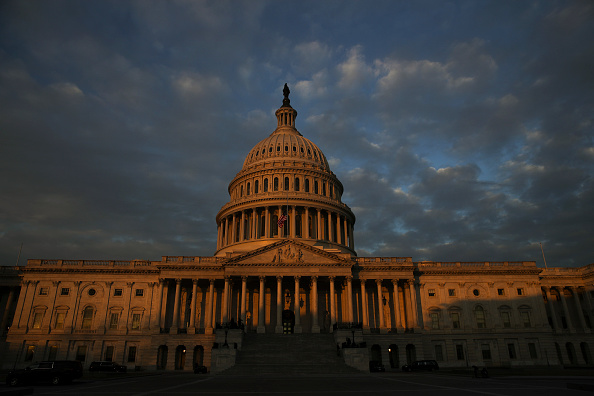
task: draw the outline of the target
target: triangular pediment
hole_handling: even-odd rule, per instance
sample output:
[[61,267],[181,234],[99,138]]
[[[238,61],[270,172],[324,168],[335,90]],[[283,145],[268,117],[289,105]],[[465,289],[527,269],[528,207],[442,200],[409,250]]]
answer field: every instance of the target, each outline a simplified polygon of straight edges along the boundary
[[229,259],[224,265],[254,265],[277,266],[308,266],[312,265],[321,266],[350,266],[354,264],[349,258],[345,258],[333,253],[293,240],[282,240]]

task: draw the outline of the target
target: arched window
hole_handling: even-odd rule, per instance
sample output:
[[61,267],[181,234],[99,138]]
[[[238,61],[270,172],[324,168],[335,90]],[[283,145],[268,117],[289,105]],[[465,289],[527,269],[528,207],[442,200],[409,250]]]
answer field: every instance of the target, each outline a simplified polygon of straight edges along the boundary
[[241,185],[240,188],[240,198],[243,197],[243,193],[244,189],[243,190],[243,185]]
[[275,177],[274,180],[273,191],[278,191],[279,187],[279,181],[277,177]]
[[314,193],[317,194],[318,194],[318,182],[316,181],[314,181]]
[[477,325],[478,328],[486,328],[485,312],[484,311],[483,307],[480,306],[476,306],[475,311],[474,309],[475,318]]
[[83,310],[82,323],[82,329],[90,329],[92,328],[92,324],[94,311],[93,307],[88,306]]
[[309,179],[306,178],[305,181],[305,192],[309,193],[310,190],[309,185]]
[[257,180],[255,180],[254,185],[254,193],[257,194],[258,194],[259,186],[259,181]]
[[248,181],[247,186],[247,195],[250,195],[251,193],[250,188],[250,184]]
[[289,190],[289,179],[290,178],[286,177],[284,179],[284,190],[287,191]]
[[325,196],[326,196],[326,183],[322,182],[322,195]]
[[264,192],[268,192],[268,180],[266,177],[264,180],[264,187],[263,185]]
[[300,183],[299,178],[296,177],[295,180],[295,191],[299,191],[300,189]]

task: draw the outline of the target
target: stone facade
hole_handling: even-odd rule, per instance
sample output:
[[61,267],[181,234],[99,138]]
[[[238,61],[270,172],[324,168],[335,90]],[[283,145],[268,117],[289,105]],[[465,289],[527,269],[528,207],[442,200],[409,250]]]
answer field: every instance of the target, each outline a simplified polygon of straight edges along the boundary
[[75,260],[29,260],[25,267],[3,267],[0,272],[2,329],[2,368],[21,367],[42,359],[80,359],[87,365],[93,360],[114,360],[132,369],[192,370],[194,365],[204,365],[217,372],[232,365],[241,350],[244,332],[269,333],[333,333],[336,344],[362,347],[342,350],[344,359],[350,365],[365,369],[364,360],[377,360],[394,369],[415,359],[436,359],[442,367],[554,365],[591,365],[592,325],[594,318],[594,263],[580,268],[539,269],[534,262],[415,262],[409,257],[356,257],[354,242],[355,215],[341,200],[343,189],[320,149],[295,129],[296,112],[290,105],[287,88],[282,106],[277,112],[277,129],[249,152],[242,169],[229,184],[230,201],[217,214],[217,250],[212,257],[163,256],[160,261]]

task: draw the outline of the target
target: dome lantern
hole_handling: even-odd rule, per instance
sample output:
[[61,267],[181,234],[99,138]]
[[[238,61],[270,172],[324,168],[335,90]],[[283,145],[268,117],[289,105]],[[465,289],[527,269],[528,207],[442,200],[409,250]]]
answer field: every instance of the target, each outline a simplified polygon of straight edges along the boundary
[[282,106],[275,112],[277,119],[277,128],[287,127],[295,129],[295,119],[297,115],[297,111],[292,108],[290,104],[290,99],[288,98],[290,91],[286,82],[284,86],[283,93],[284,97]]

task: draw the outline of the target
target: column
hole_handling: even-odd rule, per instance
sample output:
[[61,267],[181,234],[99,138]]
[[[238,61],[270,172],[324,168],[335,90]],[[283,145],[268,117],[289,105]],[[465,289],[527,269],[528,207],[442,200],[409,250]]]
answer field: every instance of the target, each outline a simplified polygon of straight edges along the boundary
[[311,312],[312,318],[312,333],[318,333],[320,332],[318,308],[318,297],[317,282],[318,276],[312,276],[311,279],[312,298],[312,302],[311,306],[312,306]]
[[223,299],[221,309],[221,320],[223,325],[227,323],[228,323],[228,307],[229,285],[229,277],[225,276],[224,280],[224,284]]
[[236,242],[237,238],[236,231],[236,213],[233,213],[232,217],[231,228],[231,242],[232,244]]
[[190,332],[194,333],[193,329],[195,329],[196,304],[197,296],[197,287],[198,279],[192,279],[193,286],[192,291],[191,303],[190,310],[191,308],[189,326],[192,331]]
[[380,279],[376,279],[377,290],[378,300],[377,307],[378,305],[379,326],[380,330],[385,327],[384,321],[383,306],[382,284],[382,280]]
[[341,240],[340,223],[341,225],[340,218],[340,214],[337,213],[336,216],[336,243],[341,244]]
[[349,245],[348,236],[348,223],[347,218],[345,215],[343,222],[343,245],[347,246]]
[[282,276],[276,276],[277,283],[276,316],[276,322],[275,333],[283,333],[282,320],[282,300],[283,296],[282,285]]
[[270,215],[269,208],[270,207],[266,206],[265,211],[265,217],[264,221],[265,225],[265,238],[270,238],[270,227],[271,229],[270,222]]
[[411,314],[412,322],[412,327],[417,327],[420,325],[418,319],[418,311],[417,306],[416,291],[415,284],[414,280],[408,280],[409,287],[410,289],[411,300],[411,304],[412,316]]
[[224,223],[222,233],[223,233],[222,238],[223,241],[222,246],[225,246],[229,244],[229,231],[228,218],[226,217],[223,219]]
[[241,279],[242,283],[241,296],[240,319],[245,326],[246,323],[246,302],[247,280],[247,276],[242,276]]
[[156,312],[156,317],[159,329],[160,328],[162,327],[162,322],[161,320],[162,312],[163,293],[164,285],[164,279],[160,278],[159,281],[159,286],[157,294],[158,298]]
[[581,303],[579,299],[578,291],[576,287],[570,286],[572,287],[569,287],[572,293],[574,298],[579,320],[581,325],[585,332],[589,332],[588,326],[587,328],[582,308]]
[[332,222],[332,213],[331,211],[327,211],[327,218],[328,236],[328,241],[332,242],[333,241]]
[[555,300],[554,296],[552,292],[552,288],[548,287],[544,287],[546,295],[547,295],[548,305],[550,310],[553,327],[553,330],[558,330],[561,328],[559,325],[557,316],[556,311],[554,305]]
[[304,222],[305,228],[303,233],[303,238],[307,238],[308,239],[311,237],[309,231],[309,211],[308,207],[304,207],[304,216],[305,218],[303,224]]
[[[394,310],[395,326],[398,330],[402,328],[400,313],[400,304],[399,300],[398,283],[398,279],[394,279],[392,280],[393,288],[393,306]],[[445,309],[444,312],[446,312]]]
[[242,210],[241,213],[240,235],[239,239],[241,243],[245,238],[245,210]]
[[348,322],[354,323],[353,307],[353,303],[352,282],[352,276],[348,276],[346,277],[347,283],[347,302],[348,318]]
[[295,238],[296,234],[296,208],[293,204],[291,207],[291,215],[290,230],[290,234],[291,238]]
[[563,287],[561,287],[559,291],[559,293],[562,303],[567,325],[569,330],[572,332],[576,331],[575,330],[572,323],[570,316],[569,310],[568,309]]
[[206,314],[205,321],[205,334],[212,334],[213,332],[212,324],[213,320],[213,309],[214,303],[213,305],[214,295],[214,287],[215,279],[209,279],[209,297]]
[[294,277],[295,283],[295,291],[294,295],[295,295],[294,301],[295,321],[295,325],[294,332],[297,333],[301,333],[302,331],[300,321],[300,285],[299,280],[300,282],[300,276],[296,276]]
[[317,235],[316,235],[318,240],[322,240],[323,238],[323,236],[321,234],[321,211],[318,207],[317,209]]
[[366,280],[364,279],[360,279],[361,296],[362,312],[362,320],[364,330],[369,328],[368,307],[367,299],[366,284]]
[[0,326],[0,337],[3,336],[5,330],[8,325],[8,318],[11,308],[12,301],[14,298],[15,287],[12,287],[9,289],[9,293],[6,305],[5,304],[5,309],[2,316],[2,320]]
[[264,316],[265,318],[265,310],[264,306],[265,302],[265,294],[264,285],[265,277],[260,275],[259,279],[260,283],[259,292],[259,303],[258,318],[258,322],[257,333],[265,333]]
[[252,239],[258,239],[258,220],[257,209],[255,208],[253,208],[252,213]]
[[175,280],[176,282],[175,298],[174,303],[173,319],[172,328],[176,330],[179,326],[179,307],[180,303],[181,287],[181,280],[183,279],[178,278]]
[[[335,287],[334,283],[336,277],[333,276],[329,277],[330,283],[330,311],[331,309],[330,316],[331,317],[330,324],[330,331],[332,332],[334,328],[334,325],[336,322],[335,297]],[[318,214],[319,216],[319,212],[318,210]]]

